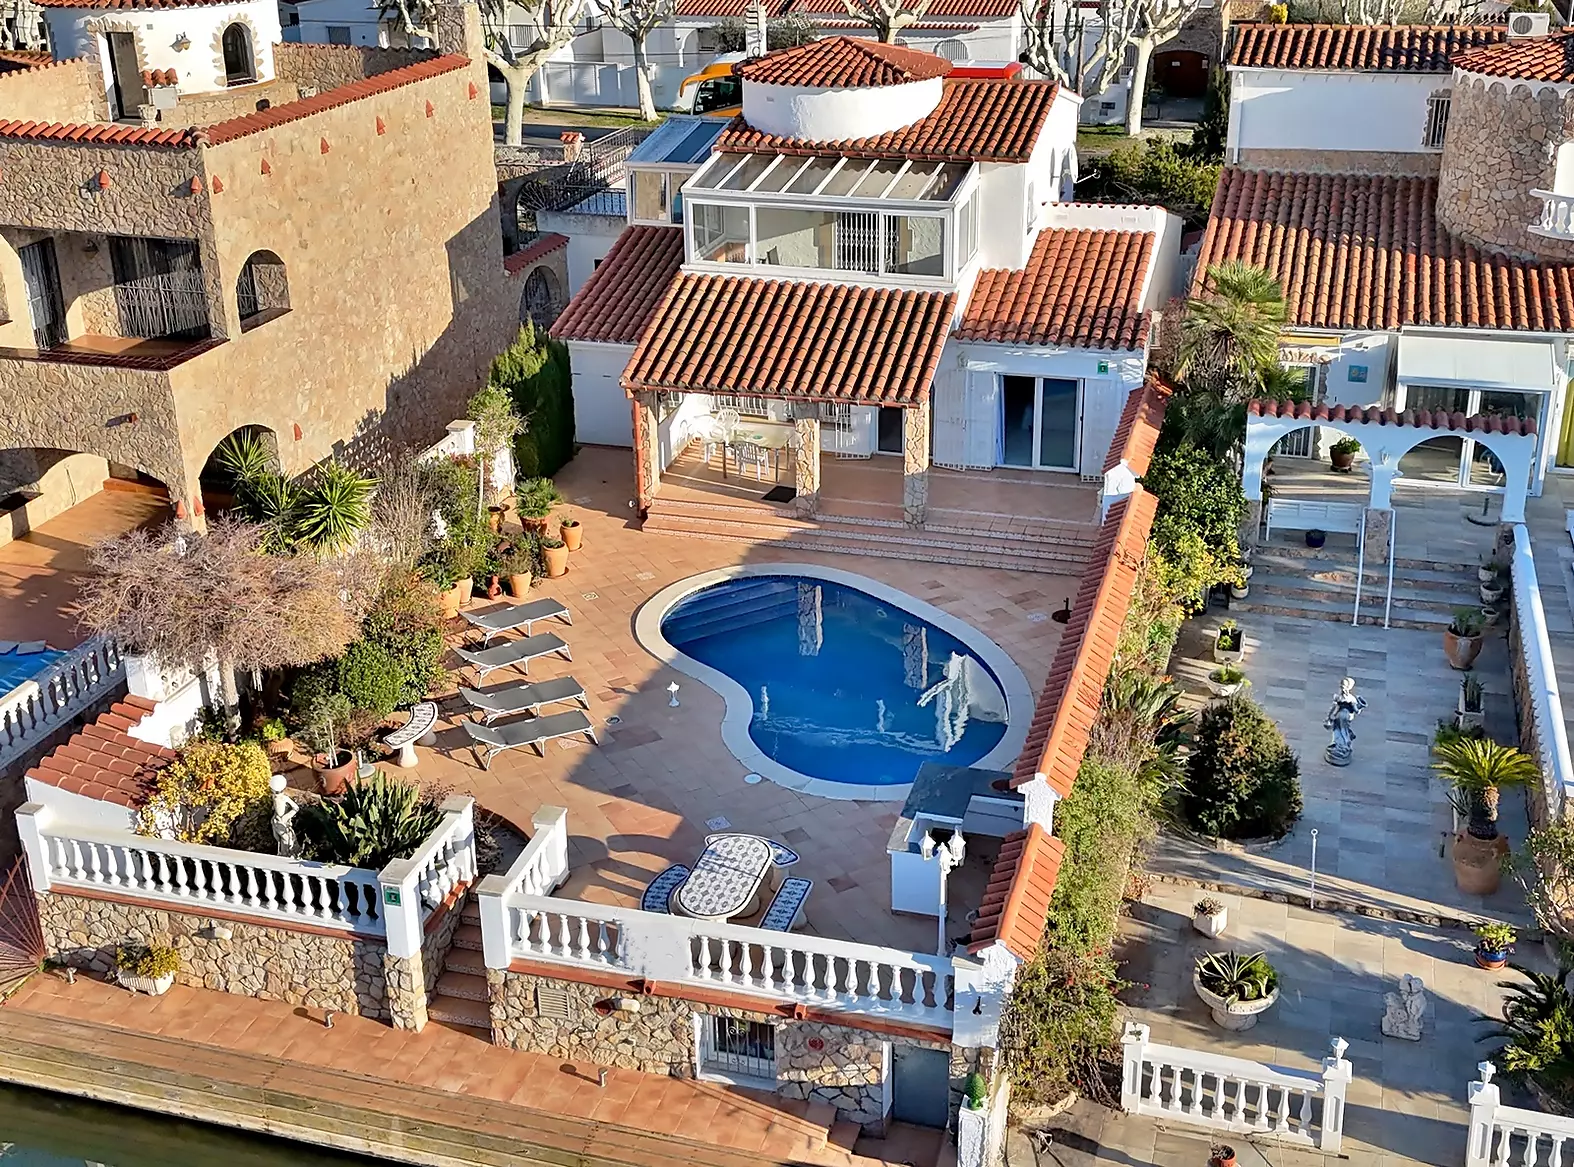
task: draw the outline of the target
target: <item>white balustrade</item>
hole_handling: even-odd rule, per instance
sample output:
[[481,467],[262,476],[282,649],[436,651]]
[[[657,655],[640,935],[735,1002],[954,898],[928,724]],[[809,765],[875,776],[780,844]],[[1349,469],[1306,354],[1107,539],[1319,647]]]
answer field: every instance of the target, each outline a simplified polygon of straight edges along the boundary
[[1338,1153],[1341,1147],[1346,1091],[1352,1076],[1351,1064],[1342,1056],[1348,1043],[1334,1039],[1332,1056],[1324,1059],[1321,1071],[1294,1070],[1255,1061],[1150,1042],[1148,1026],[1128,1022],[1123,1038],[1122,1108],[1127,1112],[1183,1124]]
[[94,703],[117,698],[124,692],[126,683],[125,663],[118,648],[113,642],[96,636],[53,662],[42,675],[23,684],[0,704],[0,771],[11,764]]
[[394,956],[410,957],[420,950],[424,924],[455,889],[474,881],[477,873],[474,827],[474,799],[466,796],[450,796],[441,806],[442,818],[437,828],[409,858],[393,860],[378,873],[386,919],[387,950]]
[[1469,1084],[1467,1094],[1470,1110],[1465,1167],[1565,1167],[1574,1162],[1574,1119],[1525,1109],[1502,1105],[1498,1086],[1492,1080],[1496,1068],[1489,1062],[1478,1063],[1479,1079]]
[[1574,239],[1574,195],[1558,194],[1549,191],[1533,189],[1530,193],[1543,202],[1539,218],[1528,227],[1532,233],[1563,239]]
[[42,891],[88,890],[166,903],[181,911],[213,910],[378,936],[385,931],[376,871],[140,836],[130,832],[54,823],[48,807],[30,802],[16,813],[35,889]]
[[1560,815],[1574,774],[1546,617],[1540,594],[1529,534],[1524,524],[1515,524],[1510,570],[1514,625],[1527,683],[1527,713],[1537,745],[1548,814],[1551,818]]

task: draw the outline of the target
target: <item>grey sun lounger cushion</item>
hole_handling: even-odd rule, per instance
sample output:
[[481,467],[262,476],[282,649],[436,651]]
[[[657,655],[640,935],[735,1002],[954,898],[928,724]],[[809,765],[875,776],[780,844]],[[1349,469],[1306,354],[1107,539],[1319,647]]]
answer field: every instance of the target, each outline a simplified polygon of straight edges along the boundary
[[476,670],[478,682],[482,684],[491,672],[517,665],[528,674],[528,662],[537,657],[559,652],[566,660],[572,660],[568,644],[554,634],[545,633],[532,636],[527,636],[495,646],[478,649],[461,648],[455,649],[459,656]]
[[472,739],[472,746],[483,769],[488,769],[491,758],[501,751],[532,745],[541,757],[545,757],[545,742],[582,733],[594,743],[597,739],[591,722],[583,711],[573,710],[538,718],[528,718],[493,726],[466,721],[460,723]]
[[542,706],[561,702],[576,701],[587,706],[585,691],[581,683],[570,676],[537,682],[529,682],[488,693],[460,686],[458,691],[468,704],[483,715],[484,722],[488,724],[500,717],[528,712],[535,713]]
[[510,605],[478,613],[466,612],[461,613],[467,621],[484,632],[484,645],[498,634],[523,628],[528,636],[534,622],[556,617],[571,625],[572,621],[569,611],[561,602],[549,597],[518,604]]

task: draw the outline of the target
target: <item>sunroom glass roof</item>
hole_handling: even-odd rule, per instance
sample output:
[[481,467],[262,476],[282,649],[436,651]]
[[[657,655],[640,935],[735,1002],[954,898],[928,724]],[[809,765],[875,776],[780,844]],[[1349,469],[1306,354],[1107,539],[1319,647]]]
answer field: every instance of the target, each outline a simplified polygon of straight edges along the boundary
[[705,190],[838,196],[915,201],[950,201],[972,167],[968,162],[920,162],[820,156],[719,153],[685,187],[690,195]]

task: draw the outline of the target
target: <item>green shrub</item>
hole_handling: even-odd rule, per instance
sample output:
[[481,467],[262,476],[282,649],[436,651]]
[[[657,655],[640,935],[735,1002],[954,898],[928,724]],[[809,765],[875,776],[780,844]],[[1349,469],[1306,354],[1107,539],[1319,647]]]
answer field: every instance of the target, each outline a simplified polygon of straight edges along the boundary
[[421,491],[433,507],[440,513],[450,530],[470,528],[478,523],[477,509],[479,500],[479,474],[474,457],[456,456],[423,460],[416,466],[417,480]]
[[1205,989],[1218,995],[1232,1005],[1268,998],[1278,986],[1278,974],[1261,951],[1248,954],[1227,951],[1206,953],[1196,959],[1195,968],[1199,981]]
[[176,950],[170,946],[158,944],[123,943],[117,948],[116,959],[117,968],[132,975],[156,979],[160,977],[177,973],[180,967],[180,959]]
[[299,817],[304,832],[320,860],[378,871],[393,859],[408,857],[439,825],[442,815],[436,803],[423,796],[416,784],[391,778],[379,770],[372,778],[352,782],[341,796],[312,803],[304,808]]
[[1081,954],[1046,946],[1018,970],[1013,989],[1001,1016],[998,1046],[1012,1076],[1014,1102],[1028,1105],[1058,1102],[1074,1088],[1100,1093],[1103,1063],[1118,1059],[1118,1030],[1122,1007],[1116,995],[1126,986],[1117,977],[1115,963],[1107,953]]
[[1503,1022],[1479,1040],[1503,1039],[1507,1042],[1494,1059],[1508,1078],[1520,1082],[1532,1082],[1566,1107],[1574,1105],[1574,996],[1567,985],[1571,970],[1566,958],[1555,975],[1534,972],[1517,965],[1510,966],[1529,983],[1504,982]]
[[349,548],[371,522],[371,500],[376,487],[376,480],[363,477],[341,463],[331,462],[300,492],[295,537],[314,550],[334,552]]
[[440,662],[446,648],[440,628],[436,597],[432,585],[415,572],[402,572],[390,576],[363,622],[363,639],[383,649],[398,685],[396,708],[422,701],[432,688],[442,682],[447,673]]
[[1159,204],[1181,217],[1189,229],[1205,225],[1218,181],[1220,164],[1190,156],[1190,151],[1166,138],[1128,140],[1095,165],[1083,167],[1089,177],[1077,183],[1077,200]]
[[1051,939],[1058,948],[1084,953],[1106,948],[1113,939],[1132,854],[1137,839],[1146,832],[1145,803],[1133,770],[1090,755],[1083,760],[1070,795],[1055,808],[1055,833],[1066,848],[1052,900],[1050,918]]
[[352,643],[336,663],[337,686],[349,702],[352,712],[358,715],[364,714],[380,719],[385,717],[397,707],[404,688],[396,663],[385,648],[377,642],[362,639]]
[[227,743],[219,740],[197,739],[181,748],[178,759],[153,776],[151,795],[138,812],[137,829],[140,834],[157,837],[171,837],[184,842],[221,845],[227,841],[232,823],[252,806],[269,798],[271,770],[265,750],[256,742]]
[[297,675],[289,687],[285,722],[310,749],[327,754],[347,740],[353,710],[349,698],[340,690],[336,665],[322,664],[305,669]]
[[1238,696],[1210,706],[1203,714],[1188,762],[1188,784],[1182,801],[1185,816],[1192,825],[1210,835],[1227,838],[1280,837],[1288,830],[1301,811],[1302,799],[1298,776],[1298,762],[1275,723],[1251,700]]
[[528,322],[521,329],[513,344],[494,360],[489,375],[489,384],[508,390],[512,397],[516,414],[524,420],[526,429],[514,439],[516,470],[521,477],[551,476],[574,455],[574,415],[569,358],[566,346],[549,338]]

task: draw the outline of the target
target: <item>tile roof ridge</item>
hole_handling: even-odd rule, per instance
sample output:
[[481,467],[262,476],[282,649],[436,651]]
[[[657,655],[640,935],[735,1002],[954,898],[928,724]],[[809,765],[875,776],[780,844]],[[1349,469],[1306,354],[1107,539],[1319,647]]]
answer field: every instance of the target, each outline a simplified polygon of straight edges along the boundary
[[1500,433],[1516,436],[1533,436],[1537,431],[1535,418],[1507,417],[1495,414],[1467,414],[1461,411],[1410,409],[1400,411],[1378,406],[1313,404],[1285,399],[1253,399],[1246,404],[1249,416],[1431,429],[1443,432],[1467,432]]

